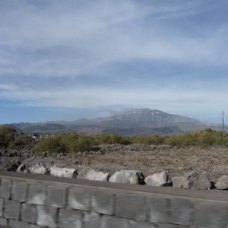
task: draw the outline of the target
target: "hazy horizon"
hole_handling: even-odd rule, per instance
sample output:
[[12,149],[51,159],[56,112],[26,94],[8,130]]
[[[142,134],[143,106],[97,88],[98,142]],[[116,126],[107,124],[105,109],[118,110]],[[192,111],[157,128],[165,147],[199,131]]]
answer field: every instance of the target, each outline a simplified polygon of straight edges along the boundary
[[62,120],[75,120],[81,118],[92,118],[106,115],[112,110],[119,110],[129,108],[148,108],[185,116],[213,123],[220,123],[222,110],[228,114],[228,49],[227,45],[228,37],[228,30],[227,1],[199,0],[188,1],[176,0],[170,1],[138,0],[100,0],[96,1],[82,0],[70,0],[66,1],[56,0],[0,0],[0,123],[31,122],[38,122]]
[[[129,108],[125,109],[117,109],[103,110],[103,112],[96,112],[96,114],[87,114],[86,116],[84,112],[83,115],[79,113],[79,115],[74,115],[78,117],[65,119],[49,119],[34,121],[25,121],[7,122],[1,123],[0,121],[0,124],[6,124],[25,123],[29,123],[33,124],[46,123],[53,122],[53,123],[67,122],[71,122],[84,119],[88,119],[88,120],[92,119],[109,117],[114,116],[117,114],[119,114],[123,113],[127,111],[142,110],[148,109],[149,110],[156,110],[167,113],[168,114],[174,115],[178,115],[180,114],[174,113],[170,113],[166,112],[163,110],[154,109],[144,108]],[[219,117],[217,122],[213,122],[208,120],[202,119],[192,116],[181,115],[179,115],[185,117],[190,118],[201,121],[202,122],[211,124],[222,125],[222,112],[221,115]],[[226,121],[225,124],[226,126]]]

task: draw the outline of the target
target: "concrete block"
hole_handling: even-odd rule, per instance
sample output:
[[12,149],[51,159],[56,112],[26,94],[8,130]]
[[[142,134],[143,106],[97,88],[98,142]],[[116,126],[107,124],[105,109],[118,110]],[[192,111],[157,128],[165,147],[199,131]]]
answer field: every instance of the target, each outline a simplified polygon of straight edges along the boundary
[[59,228],[81,228],[82,226],[82,213],[80,211],[67,209],[61,209],[59,212],[58,218],[59,224]]
[[113,205],[113,193],[108,191],[102,191],[104,190],[98,191],[93,190],[90,194],[91,200],[91,210],[95,212],[97,212],[103,214],[110,215],[114,214]]
[[128,223],[128,228],[158,228],[158,225],[156,225],[149,223],[137,221],[130,220]]
[[[159,224],[158,228],[188,228],[191,226],[185,226],[174,224]],[[202,227],[194,227],[197,228],[204,228]]]
[[7,219],[0,217],[0,227],[6,226],[7,224]]
[[173,224],[186,225],[192,225],[193,215],[194,206],[192,201],[188,199],[176,198],[172,198],[174,199],[170,199],[170,206],[169,210],[171,215],[169,218],[169,222]]
[[128,228],[128,220],[126,219],[124,219],[112,216],[103,216],[101,220],[101,224],[100,228]]
[[123,194],[119,193],[121,194],[116,195],[116,212],[115,214],[120,217],[123,217],[137,220],[142,221],[146,221],[147,219],[147,202],[146,198],[142,195],[138,194]]
[[79,187],[76,187],[69,189],[68,200],[68,206],[69,208],[83,210],[88,211],[90,208],[90,193],[91,193],[87,188]]
[[37,206],[37,221],[36,223],[41,226],[47,226],[53,228],[51,227],[56,227],[57,212],[57,208],[45,206]]
[[20,202],[26,202],[27,187],[27,183],[25,182],[13,181],[12,188],[12,200]]
[[22,221],[31,223],[35,223],[37,219],[37,213],[36,206],[28,204],[23,204],[21,208],[21,219]]
[[9,180],[2,178],[4,179],[1,179],[0,194],[0,198],[10,199],[11,195],[12,182]]
[[[193,228],[193,227],[180,225],[174,224],[159,224],[158,228]],[[204,228],[202,227],[194,227],[196,228]],[[206,228],[208,227],[203,227]]]
[[170,203],[169,199],[157,197],[154,197],[149,200],[149,202],[150,202],[148,207],[149,217],[149,221],[152,223],[169,223],[171,214],[170,209]]
[[31,224],[30,224],[29,228],[45,228],[37,225]]
[[202,200],[197,200],[199,201],[194,201],[194,206],[193,221],[193,225],[197,226],[210,227],[228,227],[228,205],[227,203],[219,202],[208,201]]
[[6,200],[4,205],[5,209],[4,212],[4,216],[5,218],[18,220],[19,219],[20,211],[20,204],[17,202],[9,200]]
[[100,220],[101,218],[99,214],[95,213],[85,213],[83,221],[83,228],[92,228],[90,227],[96,228],[100,228]]
[[3,206],[4,202],[3,199],[0,199],[0,216],[4,215],[3,214]]
[[19,221],[11,220],[9,222],[9,227],[12,228],[30,228],[30,225],[27,223]]
[[43,184],[30,184],[28,188],[28,191],[27,202],[31,204],[40,205],[45,205],[47,195],[46,192],[46,186]]
[[48,190],[47,205],[56,207],[63,208],[66,206],[66,198],[67,188],[58,186],[48,186]]

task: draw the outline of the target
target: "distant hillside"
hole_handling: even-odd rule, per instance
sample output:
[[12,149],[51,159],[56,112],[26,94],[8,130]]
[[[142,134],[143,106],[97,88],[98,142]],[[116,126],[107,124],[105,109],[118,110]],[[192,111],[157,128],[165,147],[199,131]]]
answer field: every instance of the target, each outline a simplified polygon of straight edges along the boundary
[[194,119],[182,116],[176,115],[171,114],[157,110],[145,109],[131,109],[123,112],[119,112],[111,116],[93,119],[83,119],[70,122],[58,122],[36,123],[20,123],[12,124],[10,125],[26,133],[54,133],[71,132],[69,131],[77,132],[81,132],[89,134],[111,133],[115,133],[123,135],[139,135],[158,134],[167,135],[203,129],[211,127],[213,128],[215,126]]

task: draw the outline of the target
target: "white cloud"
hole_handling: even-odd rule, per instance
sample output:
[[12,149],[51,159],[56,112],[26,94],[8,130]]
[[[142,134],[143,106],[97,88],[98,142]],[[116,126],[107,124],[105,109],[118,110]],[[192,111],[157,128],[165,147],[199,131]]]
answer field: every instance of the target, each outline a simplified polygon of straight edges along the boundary
[[[182,1],[178,0],[170,1],[101,0],[93,1],[75,0],[63,1],[1,0],[0,5],[0,99],[12,100],[23,106],[63,108],[77,108],[121,106],[146,107],[156,108],[176,113],[182,110],[190,112],[212,112],[212,110],[222,110],[228,97],[224,83],[221,88],[210,89],[213,87],[207,83],[203,83],[205,76],[200,80],[200,73],[187,72],[189,88],[186,90],[182,88],[183,83],[178,84],[179,73],[177,69],[170,73],[165,64],[171,62],[185,65],[196,64],[200,69],[210,66],[226,66],[228,58],[227,43],[228,27],[226,23],[220,23],[208,33],[208,28],[204,27],[201,21],[193,23],[191,19],[216,7],[218,3],[209,0],[195,1]],[[150,85],[146,86],[147,82],[142,73],[137,77],[143,80],[142,87],[133,83],[126,87],[120,85],[125,79],[125,70],[119,75],[111,71],[114,64],[117,68],[119,63],[128,63],[132,61],[137,65],[137,60],[158,61],[163,62],[165,75],[178,73],[176,79],[172,81],[164,80],[165,87],[160,84],[156,87],[156,75],[152,72],[146,72],[147,75],[153,75],[154,81],[154,86]],[[104,80],[109,80],[110,90],[101,82],[99,86],[92,86],[92,82],[89,81],[90,77],[96,78],[105,74]],[[82,83],[73,82],[72,78],[83,78],[85,74],[87,79]],[[118,78],[119,85],[110,86],[113,78]],[[58,83],[59,79],[72,81],[70,88],[68,83]],[[224,77],[227,72],[222,72],[221,83],[225,82]],[[214,18],[208,18],[211,22]],[[216,79],[212,79],[212,85]]]
[[[228,95],[221,90],[220,92],[215,91],[203,90],[188,91],[184,90],[166,89],[163,90],[159,89],[148,89],[132,88],[115,90],[117,89],[106,89],[98,87],[83,87],[75,89],[73,88],[60,88],[48,90],[34,90],[17,88],[14,86],[7,85],[0,87],[0,97],[10,99],[8,100],[17,101],[18,105],[34,107],[63,108],[73,108],[71,109],[83,108],[110,107],[114,106],[129,107],[145,107],[156,108],[175,113],[209,113],[218,112],[218,110],[224,110],[224,100],[228,100]],[[1,88],[5,89],[2,92]]]
[[[169,4],[165,7],[154,2],[150,4],[140,3],[136,1],[98,1],[83,3],[80,1],[69,1],[68,3],[61,1],[49,1],[53,3],[40,9],[33,4],[29,0],[25,1],[20,4],[16,4],[16,1],[8,0],[12,5],[6,9],[3,8],[0,12],[0,46],[8,49],[4,52],[0,52],[0,76],[5,74],[44,77],[55,77],[80,76],[84,74],[96,74],[111,63],[116,62],[130,61],[133,59],[141,59],[183,61],[201,61],[213,58],[213,46],[203,44],[208,42],[195,37],[191,38],[190,37],[168,34],[169,30],[169,18],[176,17],[183,17],[190,14],[198,13],[199,9],[199,4],[193,3],[183,4],[178,1],[178,4]],[[152,28],[143,26],[147,20],[155,21]],[[160,21],[167,20],[165,24]],[[163,15],[167,15],[165,19]]]
[[0,91],[5,91],[9,93],[11,91],[15,91],[17,88],[15,85],[11,84],[0,84]]

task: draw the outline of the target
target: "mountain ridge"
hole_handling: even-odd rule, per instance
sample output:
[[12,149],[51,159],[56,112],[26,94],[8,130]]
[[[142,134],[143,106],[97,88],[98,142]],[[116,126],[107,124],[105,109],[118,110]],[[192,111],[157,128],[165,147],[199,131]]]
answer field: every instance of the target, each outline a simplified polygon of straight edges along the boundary
[[80,119],[73,121],[51,121],[40,123],[16,123],[8,124],[11,126],[21,130],[23,132],[28,134],[39,133],[54,133],[52,134],[67,132],[78,132],[90,134],[113,133],[124,135],[138,135],[159,134],[164,135],[171,134],[175,134],[193,131],[208,128],[214,128],[214,125],[191,118],[179,115],[172,114],[155,109],[145,109],[130,109],[117,112],[109,116],[104,117],[100,117],[92,119]]

